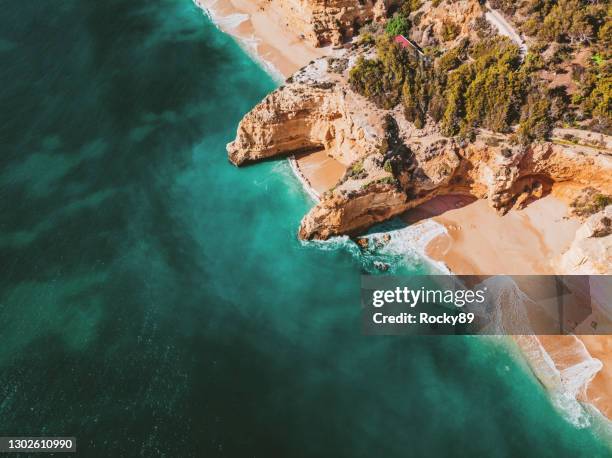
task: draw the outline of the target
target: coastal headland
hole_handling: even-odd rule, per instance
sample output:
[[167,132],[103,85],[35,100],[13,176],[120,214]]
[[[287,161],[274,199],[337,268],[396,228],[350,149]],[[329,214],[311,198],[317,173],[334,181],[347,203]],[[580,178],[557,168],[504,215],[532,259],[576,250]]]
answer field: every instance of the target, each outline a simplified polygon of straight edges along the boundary
[[[245,2],[234,0],[218,7],[199,0],[221,27],[245,43],[258,43],[252,49],[286,79],[284,83],[247,114],[238,127],[236,139],[228,145],[229,160],[237,166],[275,157],[292,157],[297,175],[317,202],[300,224],[299,237],[306,240],[345,235],[356,237],[375,224],[398,216],[411,225],[433,224],[444,231],[422,247],[425,254],[457,274],[612,274],[612,229],[610,224],[612,185],[612,139],[605,127],[605,114],[563,102],[580,89],[575,80],[561,91],[558,84],[571,66],[585,62],[584,50],[571,52],[565,62],[532,68],[533,54],[547,60],[556,48],[556,38],[542,51],[542,38],[532,36],[523,23],[516,31],[507,11],[493,10],[475,0],[412,2],[412,9],[393,2],[363,2],[356,8],[352,2],[334,1],[325,7],[318,1],[286,2]],[[545,336],[515,339],[545,387],[563,390],[612,419],[612,361],[608,351],[612,343],[610,336]],[[512,80],[529,71],[531,80],[541,81],[519,96],[509,91],[507,111],[496,111],[504,102],[472,108],[486,84],[465,83],[459,95],[452,92],[440,103],[432,92],[447,90],[459,73],[486,73],[491,62],[501,62]],[[401,75],[399,86],[385,80],[377,87],[368,75],[397,76],[396,60],[416,69]],[[390,23],[405,35],[423,54],[389,40]],[[582,366],[588,369],[579,386],[571,386]],[[437,86],[430,90],[422,80],[435,77]],[[594,60],[602,53],[594,44],[589,51]],[[478,45],[484,43],[499,54],[487,54]],[[550,96],[549,104],[538,103],[538,94]],[[513,116],[508,110],[522,102],[522,108]],[[460,100],[463,105],[455,112],[450,108]]]

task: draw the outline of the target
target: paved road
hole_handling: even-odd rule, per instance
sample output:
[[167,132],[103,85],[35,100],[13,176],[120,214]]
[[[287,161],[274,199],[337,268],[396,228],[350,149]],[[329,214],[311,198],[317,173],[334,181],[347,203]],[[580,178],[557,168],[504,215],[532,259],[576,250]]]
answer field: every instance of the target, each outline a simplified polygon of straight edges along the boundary
[[499,11],[492,9],[488,1],[486,4],[488,11],[485,15],[487,20],[496,28],[501,35],[508,37],[518,45],[522,56],[526,55],[528,49],[525,42],[520,35]]

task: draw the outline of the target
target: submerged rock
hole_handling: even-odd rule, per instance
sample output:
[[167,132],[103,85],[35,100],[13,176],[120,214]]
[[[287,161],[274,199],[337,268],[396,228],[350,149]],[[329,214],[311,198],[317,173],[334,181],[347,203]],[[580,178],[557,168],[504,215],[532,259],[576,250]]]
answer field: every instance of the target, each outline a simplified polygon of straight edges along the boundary
[[363,250],[364,250],[368,249],[369,245],[369,240],[366,238],[360,238],[358,239],[357,240],[357,245]]
[[389,264],[384,263],[379,261],[375,261],[374,263],[374,267],[383,272],[384,272],[388,271],[390,267]]

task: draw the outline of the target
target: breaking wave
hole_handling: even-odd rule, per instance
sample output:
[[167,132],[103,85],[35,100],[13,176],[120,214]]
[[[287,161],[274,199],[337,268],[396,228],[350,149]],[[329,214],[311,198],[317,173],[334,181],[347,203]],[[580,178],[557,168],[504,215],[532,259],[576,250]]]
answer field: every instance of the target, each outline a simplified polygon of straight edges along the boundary
[[449,270],[443,263],[435,261],[426,255],[425,250],[428,243],[436,237],[446,232],[445,227],[431,220],[408,226],[403,222],[397,219],[374,227],[366,234],[359,238],[367,240],[367,247],[362,248],[353,240],[347,236],[333,237],[325,241],[311,241],[301,242],[306,246],[312,246],[325,251],[334,250],[345,250],[358,260],[366,273],[375,274],[404,274],[408,273],[429,274],[450,274]]
[[248,54],[278,83],[282,83],[285,79],[281,72],[270,62],[262,57],[258,51],[261,40],[252,35],[246,36],[236,33],[236,29],[244,22],[250,19],[250,15],[243,13],[236,13],[225,16],[220,15],[215,8],[218,0],[193,0],[193,2],[218,28],[234,37],[243,50]]

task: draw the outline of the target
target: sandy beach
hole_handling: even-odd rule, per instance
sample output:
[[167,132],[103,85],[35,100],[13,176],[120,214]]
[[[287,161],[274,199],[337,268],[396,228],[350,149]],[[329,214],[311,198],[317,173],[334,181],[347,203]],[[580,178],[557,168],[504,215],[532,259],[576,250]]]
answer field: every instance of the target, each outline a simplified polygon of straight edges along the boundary
[[261,62],[269,73],[278,80],[283,80],[311,61],[328,53],[328,48],[316,48],[295,34],[286,27],[282,13],[275,8],[273,3],[263,0],[194,0],[197,5],[207,12],[219,28],[236,38],[255,58]]
[[590,336],[557,335],[555,336],[536,336],[539,342],[554,364],[561,377],[561,381],[570,391],[577,377],[587,378],[586,383],[579,387],[576,397],[581,402],[591,404],[608,419],[612,418],[612,369],[612,336]]
[[[581,222],[567,215],[568,207],[562,198],[562,189],[537,201],[520,211],[513,210],[501,217],[484,201],[471,199],[465,196],[445,196],[439,197],[408,213],[404,218],[413,223],[429,218],[443,225],[447,233],[439,236],[426,247],[426,254],[434,260],[444,262],[453,273],[469,275],[492,275],[499,274],[524,275],[555,274],[554,262],[570,245]],[[551,335],[547,336],[536,336],[536,340],[516,339],[530,363],[544,384],[550,387],[547,377],[555,378],[562,387],[575,395],[578,400],[592,405],[608,418],[612,418],[612,336],[593,336]],[[545,357],[534,359],[529,347],[534,341],[546,353]],[[575,387],[575,383],[581,383],[581,387]]]
[[[283,13],[275,8],[274,3],[264,0],[194,0],[195,4],[204,10],[220,29],[236,38],[241,45],[277,80],[282,81],[313,60],[328,54],[330,48],[316,48],[287,28],[283,18]],[[334,186],[345,173],[346,166],[329,156],[323,151],[296,155],[293,163],[294,171],[311,196],[317,200],[320,195]]]
[[346,166],[335,159],[327,155],[325,151],[321,150],[313,153],[304,153],[295,156],[295,160],[300,170],[308,185],[313,188],[317,195],[320,195],[327,191],[337,184],[346,171]]
[[612,369],[612,336],[578,336],[592,357],[597,359],[603,363],[603,369],[597,373],[593,380],[589,384],[586,391],[584,401],[593,404],[603,415],[612,420]]
[[430,213],[434,220],[446,227],[448,233],[437,238],[427,247],[426,252],[431,258],[445,263],[451,271],[457,274],[508,274],[512,275],[549,274],[555,273],[552,262],[568,248],[573,240],[580,223],[576,218],[567,218],[567,205],[555,196],[550,195],[531,204],[522,211],[513,210],[502,217],[483,200],[477,200],[467,204],[469,198],[457,196],[445,196],[437,198],[417,210],[422,213]]

